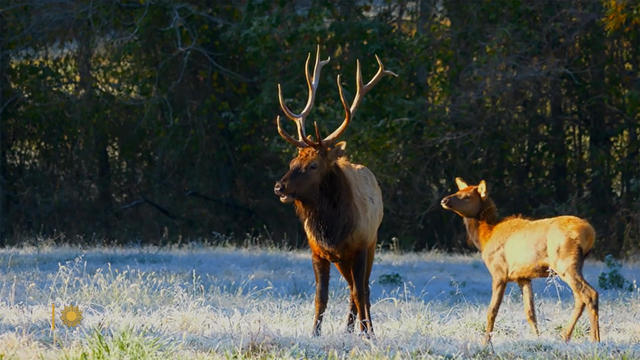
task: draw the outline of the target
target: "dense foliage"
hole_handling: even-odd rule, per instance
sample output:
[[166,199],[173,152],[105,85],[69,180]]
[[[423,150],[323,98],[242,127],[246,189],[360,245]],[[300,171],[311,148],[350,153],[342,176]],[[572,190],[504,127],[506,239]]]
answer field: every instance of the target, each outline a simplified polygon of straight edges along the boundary
[[335,128],[343,116],[334,79],[341,72],[347,98],[354,97],[356,58],[361,60],[365,79],[376,71],[375,53],[400,77],[383,79],[365,98],[344,137],[351,159],[372,168],[382,186],[386,213],[380,233],[381,242],[405,249],[437,248],[454,251],[467,248],[460,220],[438,207],[440,198],[453,190],[455,175],[473,183],[485,178],[503,216],[518,212],[535,218],[568,212],[591,220],[598,233],[596,253],[624,256],[640,251],[640,45],[640,6],[626,0],[536,1],[501,0],[483,1],[437,0],[405,1],[112,1],[0,1],[0,228],[4,242],[14,242],[26,233],[130,241],[153,242],[232,234],[295,246],[304,245],[303,233],[291,207],[280,204],[272,192],[273,183],[283,174],[295,150],[277,135],[274,120],[279,111],[276,84],[281,83],[288,103],[295,112],[307,101],[302,63],[318,43],[323,55],[333,58],[324,69],[312,117],[325,133]]

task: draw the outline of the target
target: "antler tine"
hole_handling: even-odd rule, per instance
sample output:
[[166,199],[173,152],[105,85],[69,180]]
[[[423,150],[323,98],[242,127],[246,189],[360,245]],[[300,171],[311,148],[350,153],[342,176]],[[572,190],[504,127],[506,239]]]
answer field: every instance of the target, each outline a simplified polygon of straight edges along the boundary
[[298,141],[303,144],[302,139],[306,136],[304,126],[304,119],[300,116],[292,112],[285,104],[282,96],[281,87],[278,83],[278,96],[281,108],[287,117],[288,118],[293,121],[296,125],[298,136]]
[[280,83],[277,84],[278,92],[278,97],[281,108],[287,117],[295,122],[298,117],[299,119],[299,115],[296,114],[291,111],[287,106],[284,101],[282,94],[281,87]]
[[[306,136],[304,126],[304,119],[296,114],[290,111],[288,107],[285,104],[281,92],[281,87],[278,83],[278,95],[281,108],[287,117],[295,123],[297,129],[298,139],[298,143],[303,145],[303,147],[306,147],[305,143],[302,141]],[[280,133],[280,128],[279,131]]]
[[353,116],[363,97],[371,88],[377,84],[384,75],[391,75],[397,77],[398,75],[393,72],[389,70],[385,70],[383,65],[379,57],[375,55],[379,68],[377,72],[369,82],[365,85],[363,84],[360,63],[358,59],[357,60],[356,80],[357,86],[356,94],[350,108],[351,114]]
[[324,146],[324,140],[320,137],[319,130],[318,126],[316,121],[314,121],[315,132],[317,141],[317,143],[310,140],[310,136],[303,139],[307,145],[308,145],[315,148],[320,148]]
[[320,73],[322,68],[330,61],[330,56],[325,60],[320,61],[319,56],[320,46],[318,44],[317,48],[313,73],[313,79],[310,78],[308,72],[308,65],[310,54],[308,55],[307,60],[305,64],[305,74],[307,81],[309,92],[307,103],[302,111],[299,116],[305,118],[309,113],[313,105],[314,100],[316,91],[320,80]]
[[375,55],[379,68],[377,72],[371,80],[365,85],[363,83],[360,63],[357,59],[356,80],[356,94],[350,108],[348,106],[344,98],[339,74],[337,78],[337,82],[340,98],[341,101],[345,110],[345,119],[338,129],[325,138],[322,142],[327,144],[335,141],[345,130],[358,107],[364,95],[379,82],[384,75],[391,75],[397,77],[397,74],[391,71],[385,70],[381,61],[377,55]]
[[[307,147],[307,145],[304,141],[297,140],[290,136],[281,126],[279,114],[276,118],[277,130],[281,137],[283,138],[288,142],[297,147]],[[300,135],[300,129],[298,128],[299,137]],[[298,124],[297,120],[295,124]]]
[[344,99],[342,85],[341,87],[340,74],[337,77],[337,84],[339,92],[340,99],[342,104],[345,111],[345,118],[342,124],[333,132],[324,139],[322,143],[330,144],[336,140],[346,129],[350,121],[352,113],[350,109],[347,104],[346,100]]
[[304,109],[298,114],[291,111],[286,105],[283,98],[280,84],[278,84],[278,97],[281,108],[287,117],[288,118],[296,123],[299,144],[304,144],[304,148],[309,144],[306,139],[305,125],[304,121],[312,109],[316,91],[320,80],[320,75],[322,67],[330,61],[330,57],[325,60],[320,61],[319,56],[320,47],[318,44],[316,54],[313,73],[313,77],[310,77],[309,72],[310,53],[309,52],[305,64],[305,76],[308,87],[308,99]]
[[316,136],[317,142],[312,141],[310,135],[308,136],[303,137],[302,139],[306,145],[317,149],[323,147],[323,141],[321,137],[319,135],[319,130],[317,124],[318,123],[314,121],[315,132]]

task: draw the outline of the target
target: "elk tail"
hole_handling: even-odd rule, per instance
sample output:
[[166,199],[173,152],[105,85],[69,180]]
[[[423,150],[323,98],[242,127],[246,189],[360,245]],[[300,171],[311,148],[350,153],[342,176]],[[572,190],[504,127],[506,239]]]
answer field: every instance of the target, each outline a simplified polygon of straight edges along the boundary
[[580,247],[582,251],[583,256],[586,257],[591,251],[593,247],[595,240],[595,230],[591,225],[587,223],[586,226],[582,227],[580,234]]

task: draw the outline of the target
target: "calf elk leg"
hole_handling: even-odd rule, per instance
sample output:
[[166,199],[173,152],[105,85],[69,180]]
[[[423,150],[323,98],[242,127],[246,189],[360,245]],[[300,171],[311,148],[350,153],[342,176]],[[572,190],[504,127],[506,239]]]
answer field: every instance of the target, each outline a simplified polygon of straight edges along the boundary
[[495,279],[492,283],[492,296],[487,315],[487,325],[485,337],[484,342],[489,343],[494,326],[495,320],[498,313],[501,302],[503,298],[504,292],[507,284],[503,281],[495,281]]
[[525,313],[528,321],[535,335],[538,336],[539,332],[537,326],[536,314],[535,313],[534,299],[530,280],[526,279],[527,280],[519,280],[518,283],[522,291],[522,295],[523,299]]

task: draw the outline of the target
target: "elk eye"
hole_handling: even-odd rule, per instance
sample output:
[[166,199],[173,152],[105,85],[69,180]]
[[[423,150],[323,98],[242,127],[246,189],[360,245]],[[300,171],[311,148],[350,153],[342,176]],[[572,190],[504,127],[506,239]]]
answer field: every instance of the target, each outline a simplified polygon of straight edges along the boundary
[[318,165],[318,164],[314,162],[309,165],[309,169],[313,170],[317,169]]

